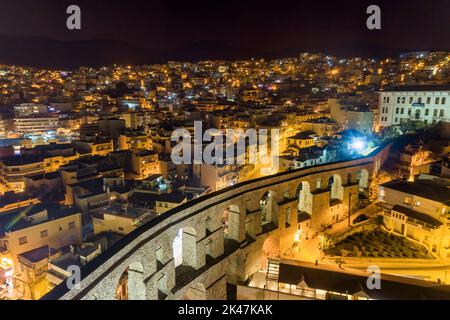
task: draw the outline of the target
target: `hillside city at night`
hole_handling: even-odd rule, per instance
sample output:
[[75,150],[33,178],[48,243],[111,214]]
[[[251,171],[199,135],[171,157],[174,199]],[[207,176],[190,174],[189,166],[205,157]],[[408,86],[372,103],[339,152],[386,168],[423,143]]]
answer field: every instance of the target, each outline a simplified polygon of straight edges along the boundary
[[[138,6],[128,11],[115,2],[103,11],[108,19],[124,9],[124,21],[113,20],[106,28],[94,1],[62,4],[47,0],[31,4],[2,4],[2,14],[14,16],[18,9],[41,5],[45,14],[38,28],[31,19],[22,26],[0,28],[0,112],[0,300],[423,300],[450,300],[450,202],[450,33],[438,37],[435,33],[450,23],[437,20],[418,33],[390,29],[394,4],[362,4],[349,10],[342,30],[322,28],[327,12],[291,25],[284,21],[263,39],[255,33],[267,23],[249,17],[255,28],[248,27],[245,18],[236,22],[239,33],[213,24],[214,19],[222,20],[233,9],[228,7],[215,17],[206,17],[209,12],[192,8],[192,25],[175,22],[180,13],[170,5],[155,4],[155,22],[130,24],[145,16]],[[217,31],[217,43],[234,38],[243,43],[218,55],[211,40]],[[360,43],[364,32],[369,37],[364,49],[339,46],[338,41]],[[304,45],[296,48],[290,30],[307,32]],[[243,5],[242,12],[269,15],[270,9],[260,11]],[[177,49],[192,37],[195,49]],[[433,10],[450,12],[449,5],[442,3]],[[306,1],[305,7],[315,12],[317,4]],[[127,33],[128,50],[119,48]],[[408,48],[405,37],[416,37]],[[156,39],[152,57],[150,39]],[[149,28],[157,21],[162,29]],[[355,24],[362,31],[348,31]],[[91,40],[103,37],[113,39],[107,41]],[[205,18],[200,28],[197,17]],[[172,34],[166,42],[157,40]],[[108,27],[111,36],[102,35]],[[130,48],[141,42],[141,49]]]

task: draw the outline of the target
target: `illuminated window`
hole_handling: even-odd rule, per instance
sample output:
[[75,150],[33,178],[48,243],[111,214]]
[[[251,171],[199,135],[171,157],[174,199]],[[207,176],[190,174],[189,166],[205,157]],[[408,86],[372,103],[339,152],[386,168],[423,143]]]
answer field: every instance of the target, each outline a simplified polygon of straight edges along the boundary
[[48,237],[48,230],[44,230],[40,232],[40,236],[41,238],[45,238]]

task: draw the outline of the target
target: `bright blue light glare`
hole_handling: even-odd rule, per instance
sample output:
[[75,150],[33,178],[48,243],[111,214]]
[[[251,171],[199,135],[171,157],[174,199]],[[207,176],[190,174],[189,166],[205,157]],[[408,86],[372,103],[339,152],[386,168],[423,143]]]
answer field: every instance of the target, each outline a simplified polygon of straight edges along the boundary
[[357,138],[353,139],[351,144],[351,148],[357,151],[362,151],[365,147],[365,143],[362,139],[358,139]]

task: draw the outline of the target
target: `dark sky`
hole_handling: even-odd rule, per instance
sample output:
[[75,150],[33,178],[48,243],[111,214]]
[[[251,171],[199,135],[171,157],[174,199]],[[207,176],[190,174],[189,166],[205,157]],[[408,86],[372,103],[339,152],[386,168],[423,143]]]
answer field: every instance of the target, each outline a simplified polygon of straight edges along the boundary
[[[127,42],[154,52],[178,51],[181,56],[184,47],[188,52],[191,43],[214,43],[228,50],[238,47],[262,54],[269,52],[281,53],[307,49],[328,51],[341,50],[346,46],[360,49],[376,47],[394,51],[424,49],[450,49],[450,0],[391,0],[387,1],[345,0],[326,1],[314,0],[276,1],[254,0],[164,0],[0,0],[0,35],[15,36],[36,36],[71,42],[81,40],[104,39]],[[80,5],[82,12],[82,31],[70,31],[65,27],[66,7],[71,4]],[[366,9],[371,3],[381,6],[382,20],[382,29],[375,31],[366,30]]]

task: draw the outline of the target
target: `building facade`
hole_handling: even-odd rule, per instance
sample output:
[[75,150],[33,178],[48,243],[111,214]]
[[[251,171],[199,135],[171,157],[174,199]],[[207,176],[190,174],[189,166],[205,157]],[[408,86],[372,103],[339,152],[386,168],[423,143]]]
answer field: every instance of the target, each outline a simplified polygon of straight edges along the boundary
[[446,85],[423,85],[421,86],[403,86],[385,90],[380,92],[379,97],[379,114],[377,128],[387,127],[391,126],[400,125],[409,121],[420,121],[427,125],[442,122],[450,122],[450,86]]

